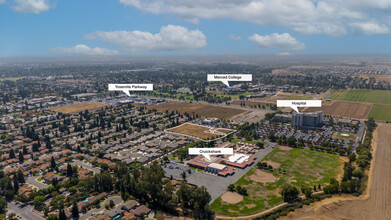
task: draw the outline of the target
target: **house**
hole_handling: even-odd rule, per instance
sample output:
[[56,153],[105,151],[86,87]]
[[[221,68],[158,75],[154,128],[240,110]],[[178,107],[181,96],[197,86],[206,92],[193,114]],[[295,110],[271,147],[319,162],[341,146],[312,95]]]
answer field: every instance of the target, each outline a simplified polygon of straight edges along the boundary
[[133,214],[134,213],[129,212],[125,212],[123,218],[122,216],[122,220],[133,220],[138,218]]
[[135,200],[128,200],[130,201],[126,201],[122,206],[121,208],[122,210],[131,211],[129,210],[133,209],[139,205],[139,203]]
[[145,206],[146,205],[142,205],[136,208],[136,209],[132,211],[136,216],[138,216],[142,217],[149,214],[152,210]]
[[25,184],[21,186],[18,191],[18,194],[25,197],[26,198],[28,198],[31,193],[33,192],[33,190],[29,185]]

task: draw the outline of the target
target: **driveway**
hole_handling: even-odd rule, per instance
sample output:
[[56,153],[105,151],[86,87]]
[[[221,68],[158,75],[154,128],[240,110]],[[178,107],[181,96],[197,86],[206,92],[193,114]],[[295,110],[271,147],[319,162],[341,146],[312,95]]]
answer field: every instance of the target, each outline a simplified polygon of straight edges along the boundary
[[94,213],[94,215],[103,212],[105,209],[105,205],[110,203],[108,202],[112,199],[116,207],[117,206],[122,204],[122,198],[119,196],[114,196],[107,198],[102,204],[100,207],[101,208],[96,208],[92,209],[88,212],[85,214],[81,215],[79,219],[82,220],[86,220],[93,216],[92,214]]
[[14,213],[26,220],[43,220],[45,219],[32,211],[33,207],[34,206],[28,205],[24,205],[26,206],[20,207],[22,206],[13,202],[9,202],[7,208],[7,214]]
[[99,168],[95,167],[94,168],[91,164],[87,163],[83,163],[85,162],[78,160],[76,160],[69,163],[73,166],[77,166],[82,167],[89,170],[94,172],[94,174],[100,173],[102,171]]
[[39,189],[45,189],[49,187],[49,185],[44,183],[37,180],[39,178],[43,176],[35,176],[27,178],[26,183],[27,183]]

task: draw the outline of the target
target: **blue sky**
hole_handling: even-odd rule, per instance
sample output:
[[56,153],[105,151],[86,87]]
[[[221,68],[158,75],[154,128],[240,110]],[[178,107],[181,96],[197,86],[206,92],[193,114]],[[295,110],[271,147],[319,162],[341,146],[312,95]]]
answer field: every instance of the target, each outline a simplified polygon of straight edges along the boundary
[[0,0],[0,57],[37,56],[75,56],[166,55],[210,55],[233,54],[391,54],[391,16],[391,2],[376,0],[370,1],[356,0],[354,4],[338,0],[315,1],[311,0],[216,0],[212,1],[198,0],[98,0]]

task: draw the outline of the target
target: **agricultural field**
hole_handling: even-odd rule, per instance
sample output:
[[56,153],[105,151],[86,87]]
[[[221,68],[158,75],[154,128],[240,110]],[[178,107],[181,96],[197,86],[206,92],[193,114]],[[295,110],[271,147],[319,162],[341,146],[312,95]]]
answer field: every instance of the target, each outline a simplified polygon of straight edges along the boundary
[[359,77],[365,79],[374,78],[378,81],[383,81],[390,82],[391,84],[391,75],[366,75],[362,74],[364,75],[359,75]]
[[213,117],[223,119],[229,119],[236,115],[243,113],[250,112],[245,110],[233,108],[223,107],[211,105],[193,103],[189,103],[172,101],[155,105],[147,106],[147,109],[153,110],[154,109],[160,112],[170,111],[177,111],[183,114],[187,113],[191,115],[193,114],[205,117]]
[[364,102],[382,104],[391,104],[391,91],[379,90],[346,90],[342,91],[333,91],[329,94],[326,96],[333,100],[353,101],[354,102]]
[[391,105],[375,104],[374,104],[368,116],[368,117],[372,117],[376,120],[385,121],[391,121]]
[[234,185],[243,187],[247,189],[248,195],[242,196],[243,195],[225,194],[216,200],[211,206],[213,210],[219,213],[233,216],[246,215],[258,212],[263,209],[276,205],[284,201],[279,193],[284,185],[291,184],[297,187],[306,186],[312,187],[319,184],[323,186],[329,182],[330,178],[339,176],[342,172],[343,161],[339,156],[305,149],[292,149],[288,147],[280,147],[274,150],[262,160],[273,167],[273,171],[267,170],[261,170],[255,167],[237,181]]
[[328,115],[344,117],[358,119],[366,119],[371,111],[372,105],[374,104],[366,103],[353,102],[337,101],[334,101],[330,102],[324,102],[322,103],[322,107],[312,107],[304,109],[304,111],[313,112],[322,110],[324,115]]
[[189,123],[185,123],[183,124],[173,128],[168,129],[165,131],[183,135],[195,137],[199,139],[206,140],[211,140],[224,136],[234,131],[230,129],[226,129],[218,128],[216,129],[205,126]]
[[86,103],[81,103],[73,105],[64,106],[57,108],[52,109],[53,111],[58,112],[65,114],[78,113],[82,111],[89,110],[96,110],[110,105],[99,103],[92,102],[88,102]]

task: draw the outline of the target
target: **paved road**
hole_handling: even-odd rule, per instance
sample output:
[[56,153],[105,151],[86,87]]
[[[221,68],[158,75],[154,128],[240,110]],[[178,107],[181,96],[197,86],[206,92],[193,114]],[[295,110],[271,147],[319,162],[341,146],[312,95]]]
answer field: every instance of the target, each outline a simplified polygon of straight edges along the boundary
[[74,160],[76,161],[72,161],[70,164],[73,166],[79,166],[92,171],[95,173],[93,174],[99,173],[102,171],[99,168],[95,167],[94,168],[91,164],[87,163],[83,163],[85,162],[78,160]]
[[15,213],[19,216],[26,220],[43,220],[45,219],[32,211],[33,207],[34,206],[28,205],[21,207],[20,205],[13,202],[9,202],[7,207],[8,211],[7,213],[9,214],[11,213]]
[[41,176],[35,176],[27,178],[26,182],[31,185],[39,189],[45,189],[49,187],[49,185],[44,183],[37,180],[39,177],[43,177]]
[[105,206],[107,204],[109,204],[109,201],[112,200],[116,206],[122,204],[122,198],[119,196],[114,196],[107,198],[102,204],[100,207],[100,208],[91,209],[90,211],[85,214],[81,215],[79,219],[82,220],[86,220],[93,216],[94,215],[104,211],[105,209],[106,211]]
[[235,168],[235,174],[232,176],[222,177],[203,172],[198,172],[187,179],[187,182],[199,186],[205,186],[210,194],[211,196],[211,203],[223,194],[227,189],[228,185],[232,184],[236,182],[268,154],[273,150],[271,146],[262,149],[255,153],[257,158],[254,163],[250,166],[246,167],[245,169]]
[[353,152],[357,149],[356,148],[359,144],[359,143],[362,139],[364,134],[365,128],[365,123],[364,121],[360,121],[359,128],[357,134],[357,136],[355,142],[352,146],[352,150]]

